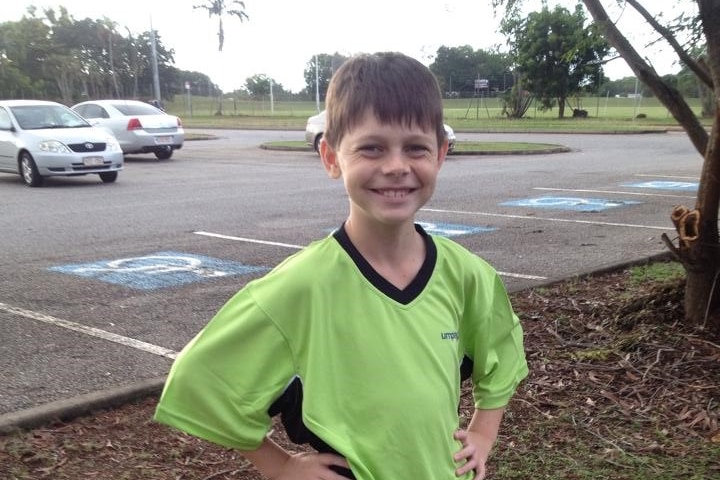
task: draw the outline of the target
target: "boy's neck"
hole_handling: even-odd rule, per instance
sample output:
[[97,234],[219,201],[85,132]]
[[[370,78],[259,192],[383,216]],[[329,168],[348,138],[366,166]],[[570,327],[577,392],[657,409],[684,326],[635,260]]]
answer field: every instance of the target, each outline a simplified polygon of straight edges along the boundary
[[347,236],[358,251],[372,267],[388,281],[401,289],[405,288],[415,277],[423,264],[426,254],[425,242],[412,221],[397,225],[369,228],[349,219],[344,226]]

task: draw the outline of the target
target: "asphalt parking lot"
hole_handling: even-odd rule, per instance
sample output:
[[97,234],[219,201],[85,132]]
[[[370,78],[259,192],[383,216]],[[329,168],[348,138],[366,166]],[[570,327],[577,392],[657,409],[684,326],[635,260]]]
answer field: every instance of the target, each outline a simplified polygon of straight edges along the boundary
[[[270,140],[302,140],[302,132],[216,131],[217,140],[189,142],[168,161],[157,161],[152,155],[128,157],[116,184],[104,185],[95,176],[50,180],[44,189],[26,188],[17,176],[0,175],[0,231],[2,235],[0,290],[0,415],[165,376],[174,356],[235,291],[305,245],[330,233],[345,217],[347,202],[341,182],[328,180],[314,153],[268,151],[257,147]],[[675,235],[668,215],[676,204],[693,205],[702,161],[683,133],[624,135],[458,134],[458,138],[555,143],[571,147],[569,153],[542,155],[452,156],[443,167],[436,195],[417,217],[431,232],[452,237],[496,266],[511,291],[666,252],[660,234]]]

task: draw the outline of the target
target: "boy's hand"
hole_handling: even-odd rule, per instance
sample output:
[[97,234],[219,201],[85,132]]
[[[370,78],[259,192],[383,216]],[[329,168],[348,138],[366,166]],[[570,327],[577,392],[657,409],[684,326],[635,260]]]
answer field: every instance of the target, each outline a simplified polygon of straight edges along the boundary
[[347,461],[342,457],[337,455],[325,453],[301,453],[299,454],[291,455],[284,464],[277,476],[272,478],[272,480],[346,480],[346,477],[340,475],[329,467],[334,466],[345,468],[349,468]]
[[454,433],[454,438],[462,443],[462,448],[454,456],[454,460],[458,463],[465,462],[456,469],[456,476],[461,476],[471,471],[475,472],[474,480],[481,480],[485,478],[486,470],[485,464],[487,459],[482,457],[476,443],[473,441],[472,434],[464,430],[459,430]]

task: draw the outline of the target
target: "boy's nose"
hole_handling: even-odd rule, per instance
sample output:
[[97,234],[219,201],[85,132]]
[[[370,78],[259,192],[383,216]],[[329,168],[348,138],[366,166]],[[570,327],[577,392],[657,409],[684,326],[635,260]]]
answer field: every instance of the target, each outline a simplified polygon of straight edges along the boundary
[[393,149],[388,151],[386,160],[383,165],[384,173],[392,175],[403,175],[408,173],[410,169],[409,166],[409,160],[402,150]]

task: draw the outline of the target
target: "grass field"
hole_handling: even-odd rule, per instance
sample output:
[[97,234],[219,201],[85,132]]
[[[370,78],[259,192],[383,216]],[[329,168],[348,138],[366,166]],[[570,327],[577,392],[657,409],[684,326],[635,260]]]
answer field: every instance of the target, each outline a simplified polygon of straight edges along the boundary
[[[597,97],[581,99],[580,107],[588,111],[589,118],[579,119],[567,118],[557,119],[557,109],[542,112],[533,104],[524,119],[508,119],[502,116],[502,106],[498,98],[454,99],[445,100],[445,120],[457,131],[495,132],[510,131],[565,131],[588,132],[633,131],[664,128],[677,126],[677,122],[656,98],[633,99],[629,98]],[[243,100],[225,99],[222,104],[222,115],[217,115],[219,108],[219,100],[206,97],[192,97],[176,96],[173,102],[166,102],[167,111],[181,117],[186,127],[209,128],[304,129],[307,118],[318,112],[314,101],[295,101]],[[698,99],[688,99],[692,109],[699,113],[700,104]],[[566,108],[566,115],[572,115],[571,109]],[[645,118],[636,118],[639,114]]]

